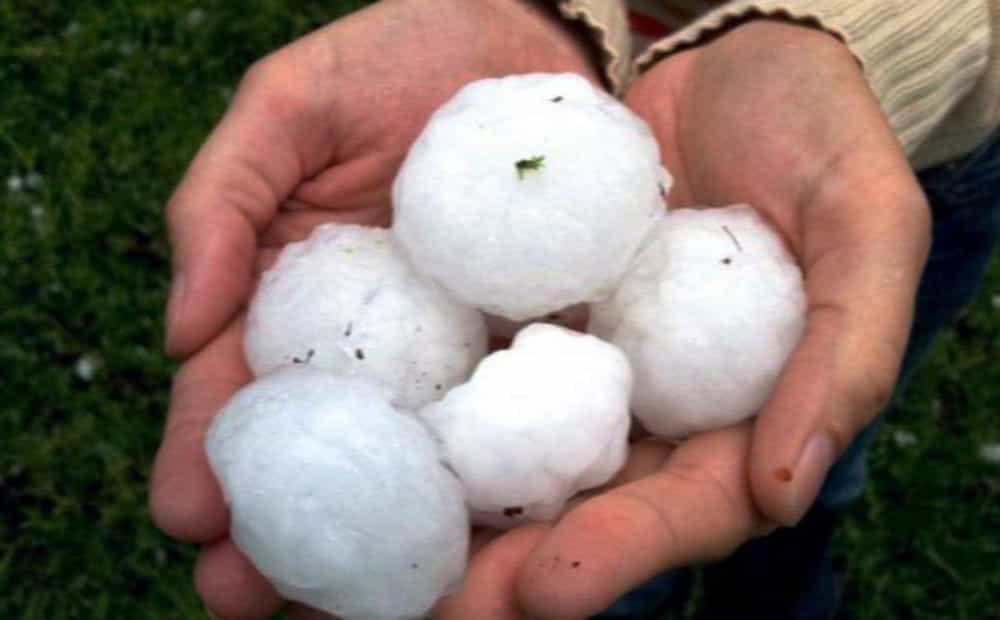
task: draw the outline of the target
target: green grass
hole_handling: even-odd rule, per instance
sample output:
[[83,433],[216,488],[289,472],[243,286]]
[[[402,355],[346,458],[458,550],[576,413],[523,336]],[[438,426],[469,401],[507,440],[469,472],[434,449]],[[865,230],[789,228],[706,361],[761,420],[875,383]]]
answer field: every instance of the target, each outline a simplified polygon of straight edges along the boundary
[[978,297],[939,338],[924,365],[890,413],[871,454],[873,482],[837,537],[844,577],[845,600],[857,618],[1000,618],[1000,465],[984,462],[979,453],[982,444],[1000,444],[1000,261],[995,258]]
[[[161,352],[161,312],[170,270],[161,207],[194,151],[224,109],[240,75],[254,59],[362,2],[256,0],[244,3],[140,1],[79,3],[66,0],[0,1],[0,476],[0,618],[204,618],[189,578],[195,549],[169,540],[152,526],[145,505],[146,483],[163,421],[172,364]],[[1000,541],[1000,467],[985,464],[975,455],[981,442],[1000,440],[995,408],[1000,401],[1000,320],[991,296],[1000,292],[1000,264],[994,263],[988,284],[976,302],[944,336],[873,451],[874,484],[837,539],[847,605],[858,618],[1000,616]],[[891,438],[898,429],[914,434],[916,445],[899,447]],[[96,367],[90,380],[79,375],[81,359]]]

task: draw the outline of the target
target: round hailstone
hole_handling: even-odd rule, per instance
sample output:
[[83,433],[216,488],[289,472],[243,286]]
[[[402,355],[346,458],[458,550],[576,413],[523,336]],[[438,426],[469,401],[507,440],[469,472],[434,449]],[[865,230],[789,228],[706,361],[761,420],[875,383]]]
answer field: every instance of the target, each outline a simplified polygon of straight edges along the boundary
[[436,279],[463,302],[515,321],[538,317],[577,303],[594,301],[608,297],[664,211],[664,197],[672,181],[660,164],[658,145],[646,125],[619,102],[575,74],[531,74],[469,83],[434,114],[406,157],[393,186],[394,232],[418,269]]
[[206,438],[206,453],[231,510],[231,538],[283,596],[348,619],[420,617],[427,612],[441,595],[458,585],[464,570],[468,541],[468,524],[461,484],[441,463],[437,444],[418,420],[391,407],[386,390],[363,378],[345,378],[304,366],[289,366],[261,378],[238,392],[216,416]]
[[628,399],[633,379],[627,359],[619,349],[592,336],[545,324],[535,324],[520,331],[509,349],[492,353],[479,364],[469,381],[451,390],[444,398],[423,408],[419,413],[443,445],[444,457],[463,483],[473,523],[505,528],[530,520],[544,520],[556,516],[567,499],[579,491],[605,483],[621,468],[626,457],[629,422]]
[[333,224],[318,227],[305,241],[288,245],[271,268],[263,276],[248,311],[245,350],[250,368],[257,377],[279,366],[299,362],[338,373],[368,375],[385,384],[393,392],[393,404],[413,409],[442,396],[447,389],[465,380],[475,365],[486,353],[487,333],[482,314],[457,302],[439,286],[415,272],[395,244],[387,229]]
[[635,375],[632,411],[650,432],[669,439],[731,424],[754,415],[767,398],[786,359],[799,340],[804,325],[805,297],[799,268],[778,237],[748,205],[700,210],[683,209],[669,212],[659,233],[613,297],[592,307],[589,331],[621,347],[629,356]]

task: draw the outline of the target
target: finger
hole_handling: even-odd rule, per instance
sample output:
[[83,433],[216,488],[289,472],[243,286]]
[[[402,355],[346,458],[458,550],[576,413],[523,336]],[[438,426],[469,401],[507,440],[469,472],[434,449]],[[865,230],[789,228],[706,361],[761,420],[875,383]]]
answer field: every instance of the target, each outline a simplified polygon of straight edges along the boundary
[[482,548],[486,546],[495,539],[504,534],[504,530],[488,527],[474,527],[471,532],[468,551],[468,556],[471,557],[478,553]]
[[638,480],[652,474],[661,469],[675,448],[675,444],[668,443],[660,439],[650,437],[634,442],[629,445],[628,457],[625,464],[612,480],[599,488],[598,492]]
[[316,207],[304,208],[303,203],[297,203],[289,210],[282,210],[259,236],[259,244],[266,247],[280,248],[289,243],[305,239],[317,226],[331,222],[337,222],[341,224],[352,224],[372,227],[383,225],[385,221],[380,210],[368,210],[335,212]]
[[621,470],[609,481],[601,486],[583,491],[572,498],[567,502],[563,510],[563,515],[591,498],[614,488],[640,479],[659,471],[663,466],[675,446],[655,438],[646,438],[630,444],[627,459]]
[[658,472],[599,495],[568,513],[539,543],[524,562],[518,576],[518,595],[525,610],[533,617],[574,618],[593,615],[609,606],[617,597],[664,570],[722,556],[750,537],[762,523],[749,494],[746,468],[750,437],[748,423],[693,437],[677,447]]
[[334,142],[329,136],[329,122],[311,110],[308,102],[294,96],[295,86],[277,61],[259,62],[245,77],[229,110],[198,152],[166,207],[173,252],[173,278],[167,310],[166,347],[171,354],[185,357],[202,345],[232,317],[249,294],[257,234],[270,222],[279,205],[302,179],[315,173],[330,160]]
[[[925,202],[903,159],[896,170],[880,170],[881,179],[869,181],[865,173],[847,173],[858,182],[849,191],[821,198],[831,207],[815,206],[805,216],[809,229],[804,236],[804,273],[808,305],[806,327],[801,341],[789,358],[772,394],[755,423],[750,472],[754,496],[762,512],[782,525],[796,524],[813,502],[832,464],[855,435],[872,420],[890,397],[908,337],[916,291],[929,243],[929,222]],[[858,188],[871,188],[863,192],[864,204],[858,205]],[[896,185],[885,183],[884,178],[898,178]]]
[[282,606],[282,601],[272,586],[253,566],[229,539],[224,539],[204,547],[195,565],[195,586],[204,604],[215,614],[224,618],[237,618],[241,619],[266,618],[277,611]]
[[228,515],[221,492],[208,464],[203,445],[204,436],[211,419],[234,392],[250,380],[250,373],[243,360],[242,343],[243,323],[241,319],[235,321],[221,334],[182,366],[174,376],[168,415],[163,439],[155,459],[150,486],[150,509],[153,519],[164,532],[178,539],[192,541],[208,541],[224,535],[228,528]]
[[519,607],[516,589],[518,567],[549,527],[542,524],[532,524],[519,527],[500,536],[489,543],[471,558],[460,590],[442,599],[435,607],[434,617],[440,620],[464,620],[470,618],[486,620],[519,620],[525,616]]

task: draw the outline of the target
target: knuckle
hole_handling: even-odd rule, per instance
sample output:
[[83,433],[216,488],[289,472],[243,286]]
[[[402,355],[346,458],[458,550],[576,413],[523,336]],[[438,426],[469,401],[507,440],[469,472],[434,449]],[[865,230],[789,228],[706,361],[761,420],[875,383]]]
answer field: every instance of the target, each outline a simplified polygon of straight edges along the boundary
[[268,90],[274,88],[277,79],[283,72],[281,58],[273,53],[261,58],[252,63],[245,71],[239,83],[239,90],[243,92],[248,91]]

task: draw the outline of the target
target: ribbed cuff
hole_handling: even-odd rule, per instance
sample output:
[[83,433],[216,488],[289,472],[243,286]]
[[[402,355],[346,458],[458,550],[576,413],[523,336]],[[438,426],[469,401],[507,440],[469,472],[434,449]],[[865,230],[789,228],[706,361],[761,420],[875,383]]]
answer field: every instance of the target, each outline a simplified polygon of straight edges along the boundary
[[680,31],[650,46],[635,62],[636,72],[643,71],[664,56],[699,44],[720,31],[753,16],[779,17],[817,26],[836,36],[846,44],[861,64],[873,90],[906,153],[912,155],[938,124],[975,85],[987,65],[990,41],[989,11],[984,0],[757,0],[736,0],[710,12]]
[[591,34],[601,54],[603,72],[614,94],[621,95],[627,83],[630,68],[630,43],[626,10],[622,0],[559,0],[557,5],[560,13],[564,18],[581,22]]

